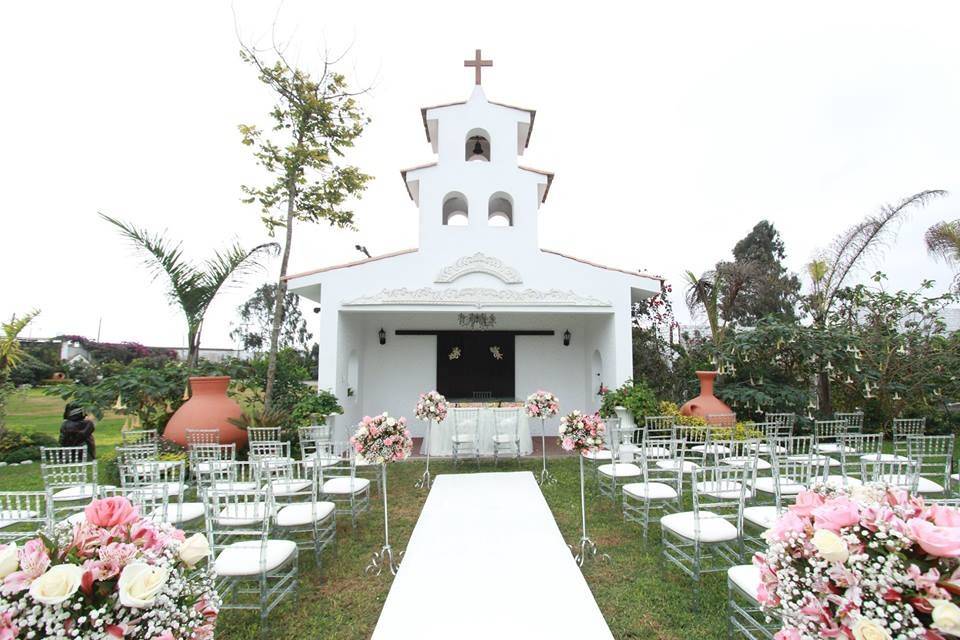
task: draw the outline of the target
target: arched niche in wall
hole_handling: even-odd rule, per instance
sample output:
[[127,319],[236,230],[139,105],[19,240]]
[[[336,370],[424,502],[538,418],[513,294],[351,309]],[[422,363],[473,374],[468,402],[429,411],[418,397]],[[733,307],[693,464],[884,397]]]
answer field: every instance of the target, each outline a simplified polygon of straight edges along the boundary
[[465,161],[469,162],[478,161],[489,162],[491,157],[491,144],[489,134],[483,129],[476,128],[467,133],[465,141]]
[[513,200],[509,194],[502,192],[497,192],[490,196],[488,204],[488,225],[494,227],[508,227],[513,226],[514,222],[513,215]]
[[359,385],[359,357],[357,351],[354,349],[349,352],[347,367],[347,394],[349,402],[356,402]]
[[469,209],[466,197],[461,192],[450,192],[444,197],[442,209],[442,223],[446,226],[467,226],[469,223]]

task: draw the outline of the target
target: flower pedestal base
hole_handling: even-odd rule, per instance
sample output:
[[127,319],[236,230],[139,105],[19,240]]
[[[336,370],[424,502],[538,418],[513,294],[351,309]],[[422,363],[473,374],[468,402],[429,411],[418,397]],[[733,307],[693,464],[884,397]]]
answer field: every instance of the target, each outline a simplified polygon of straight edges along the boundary
[[366,575],[380,576],[386,568],[392,575],[396,575],[403,552],[399,554],[397,559],[395,559],[389,540],[388,506],[387,489],[386,462],[382,466],[383,501],[384,507],[384,525],[385,539],[383,547],[377,552],[374,552],[369,563],[365,569]]
[[427,421],[427,426],[425,438],[425,446],[427,453],[426,468],[420,479],[415,484],[415,488],[422,489],[429,489],[431,485],[430,464],[430,436],[432,425],[432,420]]
[[584,563],[587,559],[596,559],[598,555],[606,561],[610,561],[610,557],[606,554],[599,553],[597,544],[591,540],[587,534],[585,504],[584,478],[583,455],[579,454],[579,461],[580,487],[582,527],[582,534],[578,546],[569,545],[574,554],[574,558],[578,566],[582,567]]
[[555,477],[550,473],[547,467],[545,444],[545,418],[541,417],[541,439],[542,461],[542,469],[540,473],[538,481],[541,486],[549,484],[555,484],[557,481]]

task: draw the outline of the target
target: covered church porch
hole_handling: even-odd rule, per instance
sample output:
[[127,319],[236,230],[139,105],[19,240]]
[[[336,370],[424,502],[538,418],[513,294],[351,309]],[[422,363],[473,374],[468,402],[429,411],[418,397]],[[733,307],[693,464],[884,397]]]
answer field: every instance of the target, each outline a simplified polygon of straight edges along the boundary
[[[600,407],[600,385],[613,386],[630,376],[631,362],[616,363],[616,340],[630,340],[630,326],[616,327],[614,311],[604,307],[567,309],[557,308],[475,308],[455,306],[448,309],[373,308],[341,309],[337,321],[337,359],[321,357],[320,386],[334,389],[344,408],[344,417],[336,419],[337,436],[347,437],[349,428],[363,416],[383,412],[411,418],[419,394],[436,388],[453,403],[479,407],[514,406],[538,389],[548,389],[559,396],[563,411],[577,409],[589,411]],[[426,425],[410,419],[410,428],[415,437],[422,437]],[[540,421],[530,421],[530,434],[540,435]],[[555,434],[556,424],[547,424],[547,435]]]

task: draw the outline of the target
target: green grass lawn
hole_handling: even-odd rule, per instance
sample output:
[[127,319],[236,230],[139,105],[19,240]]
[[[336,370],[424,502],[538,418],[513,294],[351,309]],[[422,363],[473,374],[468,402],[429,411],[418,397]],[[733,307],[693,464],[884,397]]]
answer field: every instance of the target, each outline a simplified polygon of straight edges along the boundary
[[[691,609],[691,581],[664,562],[654,530],[646,549],[642,545],[639,527],[624,522],[620,512],[609,499],[598,496],[588,484],[588,532],[612,561],[588,562],[583,572],[615,637],[621,640],[647,638],[672,639],[689,638],[708,639],[725,637],[726,576],[716,574],[705,576],[699,612]],[[370,512],[363,515],[354,531],[345,517],[340,523],[335,551],[325,554],[322,568],[314,566],[311,554],[301,553],[301,582],[298,601],[291,600],[274,611],[269,621],[271,640],[293,639],[360,640],[370,637],[391,584],[391,576],[367,577],[363,572],[371,553],[382,545],[383,518],[379,500],[373,499]],[[389,484],[391,539],[397,552],[405,547],[427,495],[413,486],[423,470],[423,462],[411,461],[389,467]],[[573,456],[548,462],[560,482],[545,489],[544,495],[567,542],[576,543],[580,536],[579,488],[577,460]],[[32,390],[13,399],[7,425],[14,429],[39,431],[57,436],[63,404]],[[218,640],[259,639],[257,613],[227,611],[222,614],[217,632]],[[21,490],[42,488],[38,465],[0,468],[0,490]],[[120,418],[109,417],[97,424],[98,455],[110,451],[119,441]],[[576,603],[559,602],[548,610],[530,610],[530,616],[574,615]],[[432,461],[432,473],[456,473],[450,462]],[[523,460],[521,468],[536,472],[540,460]],[[429,615],[431,594],[423,594],[423,615]],[[493,462],[482,462],[481,471],[494,471]],[[514,463],[501,464],[500,470],[516,470]],[[475,465],[464,465],[462,472],[475,471]],[[486,615],[479,605],[477,615]],[[416,638],[416,629],[411,629],[411,638]]]

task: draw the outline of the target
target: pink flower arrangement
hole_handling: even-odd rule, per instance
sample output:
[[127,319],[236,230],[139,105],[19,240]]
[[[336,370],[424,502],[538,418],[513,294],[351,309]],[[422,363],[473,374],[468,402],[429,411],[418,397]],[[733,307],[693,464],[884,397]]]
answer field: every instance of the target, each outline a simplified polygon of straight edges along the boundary
[[796,501],[765,534],[769,548],[753,557],[760,570],[761,582],[757,597],[766,610],[779,617],[782,626],[775,640],[812,640],[816,638],[838,638],[842,640],[890,640],[898,637],[937,640],[960,635],[960,608],[956,601],[960,594],[960,511],[952,507],[925,504],[922,498],[898,489],[877,485],[847,488],[820,486],[797,495]]
[[355,452],[369,462],[377,464],[401,461],[409,457],[412,451],[412,443],[411,434],[406,425],[406,419],[402,417],[396,418],[384,413],[374,417],[365,416],[359,424],[357,430],[350,440]]
[[448,404],[446,398],[441,394],[434,390],[420,395],[415,410],[415,414],[417,418],[423,421],[431,421],[436,423],[440,423],[446,418],[448,411]]
[[538,390],[527,398],[524,405],[524,409],[528,417],[546,419],[554,416],[559,413],[559,400],[554,394],[548,391]]
[[[137,508],[124,497],[93,500],[85,509],[85,522],[72,525],[62,524],[17,548],[15,544],[0,546],[0,578],[0,640],[14,640],[31,637],[122,638],[126,640],[205,640],[212,638],[220,603],[209,568],[196,566],[209,554],[205,536],[198,534],[186,543],[184,533],[170,525],[141,517]],[[149,571],[154,579],[148,584],[131,579],[132,574]]]
[[574,411],[560,418],[559,436],[561,448],[566,451],[585,451],[599,449],[604,443],[605,424],[598,414],[584,414],[579,411]]

